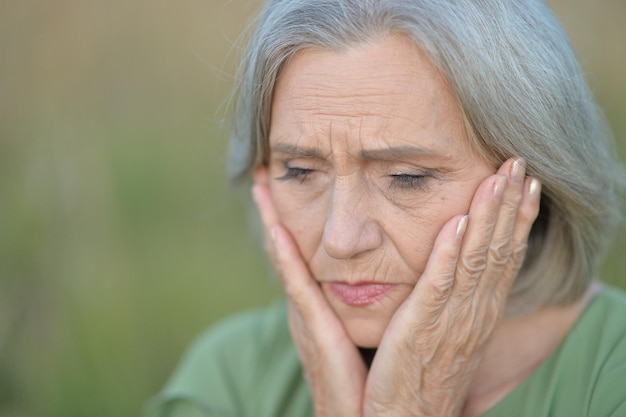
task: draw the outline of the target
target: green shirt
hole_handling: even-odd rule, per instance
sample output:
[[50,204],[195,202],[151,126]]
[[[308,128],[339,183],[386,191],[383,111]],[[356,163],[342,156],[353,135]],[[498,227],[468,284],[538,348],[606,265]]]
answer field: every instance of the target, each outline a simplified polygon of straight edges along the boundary
[[[163,391],[146,406],[145,417],[243,417],[312,416],[312,405],[296,351],[290,339],[285,307],[284,303],[262,310],[242,314],[218,324],[198,338],[187,353]],[[615,289],[607,288],[594,298],[561,344],[530,377],[482,416],[574,417],[579,416],[602,417],[626,417],[626,295]]]

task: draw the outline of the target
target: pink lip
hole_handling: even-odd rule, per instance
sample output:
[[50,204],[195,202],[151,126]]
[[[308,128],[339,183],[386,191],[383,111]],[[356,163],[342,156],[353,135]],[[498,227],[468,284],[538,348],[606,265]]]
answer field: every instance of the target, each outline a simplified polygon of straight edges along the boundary
[[392,284],[364,283],[351,284],[339,282],[329,282],[328,286],[335,296],[336,296],[343,302],[351,306],[359,307],[371,304],[383,298],[395,285]]

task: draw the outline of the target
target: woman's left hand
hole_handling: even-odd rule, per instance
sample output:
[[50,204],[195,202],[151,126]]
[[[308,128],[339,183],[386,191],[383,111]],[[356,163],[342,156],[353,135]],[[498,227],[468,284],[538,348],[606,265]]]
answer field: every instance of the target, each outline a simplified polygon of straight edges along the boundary
[[438,236],[425,270],[412,293],[396,312],[386,330],[367,378],[364,400],[364,416],[457,416],[462,414],[470,381],[481,360],[486,345],[503,313],[509,290],[523,262],[529,232],[539,210],[540,182],[526,177],[524,161],[507,160],[495,175],[485,180],[476,191],[467,217],[456,216],[446,224]]

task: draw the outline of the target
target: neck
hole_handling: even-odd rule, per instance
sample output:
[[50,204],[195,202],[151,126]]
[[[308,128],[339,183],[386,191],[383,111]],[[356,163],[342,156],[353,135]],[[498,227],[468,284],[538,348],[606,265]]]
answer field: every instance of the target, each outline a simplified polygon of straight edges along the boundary
[[469,417],[481,415],[511,392],[534,372],[558,347],[600,287],[594,284],[580,301],[567,306],[543,308],[525,316],[504,319],[495,331],[487,347],[482,361],[474,376],[468,395],[463,415]]

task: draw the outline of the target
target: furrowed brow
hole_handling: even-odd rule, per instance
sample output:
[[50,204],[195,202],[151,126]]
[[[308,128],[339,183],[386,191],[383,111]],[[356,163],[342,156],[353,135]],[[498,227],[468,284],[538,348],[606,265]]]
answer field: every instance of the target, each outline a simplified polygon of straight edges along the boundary
[[326,157],[321,150],[316,148],[300,146],[298,145],[282,142],[278,143],[271,148],[271,153],[277,153],[287,155],[294,157],[305,158],[315,158],[322,159]]
[[430,157],[430,158],[437,157],[441,157],[442,155],[430,149],[417,146],[400,146],[396,147],[392,147],[379,149],[365,150],[361,150],[361,158],[365,160],[371,160],[394,161]]

